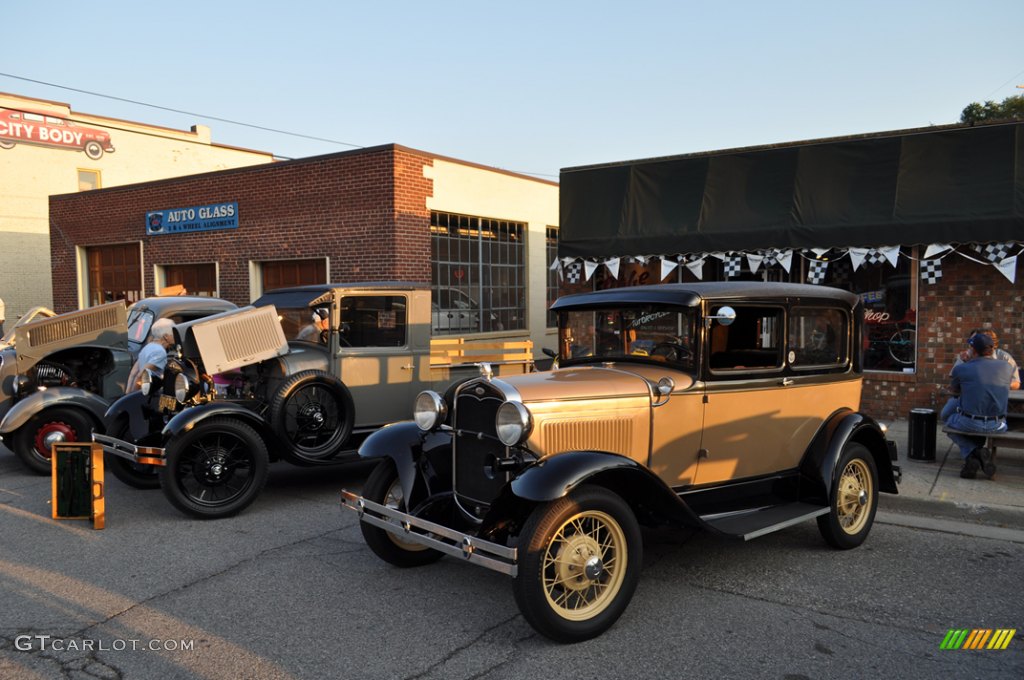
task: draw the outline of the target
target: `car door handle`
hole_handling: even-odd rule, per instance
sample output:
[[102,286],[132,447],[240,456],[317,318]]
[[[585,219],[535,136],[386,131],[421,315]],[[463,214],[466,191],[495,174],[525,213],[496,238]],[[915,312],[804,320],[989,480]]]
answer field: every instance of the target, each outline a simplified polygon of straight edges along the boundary
[[783,386],[789,386],[793,384],[794,384],[794,380],[790,378],[785,378],[780,381],[780,385]]
[[416,367],[412,364],[409,364],[401,366],[401,369],[406,370],[412,370]]

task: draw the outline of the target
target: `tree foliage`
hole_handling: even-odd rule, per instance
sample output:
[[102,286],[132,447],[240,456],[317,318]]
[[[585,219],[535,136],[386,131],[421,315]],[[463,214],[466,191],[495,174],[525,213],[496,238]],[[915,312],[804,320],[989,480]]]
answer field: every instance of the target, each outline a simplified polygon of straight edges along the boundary
[[973,124],[979,122],[988,122],[1000,120],[1024,120],[1024,95],[1006,97],[1000,104],[990,100],[983,104],[976,102],[971,103],[963,109],[960,119],[961,123]]

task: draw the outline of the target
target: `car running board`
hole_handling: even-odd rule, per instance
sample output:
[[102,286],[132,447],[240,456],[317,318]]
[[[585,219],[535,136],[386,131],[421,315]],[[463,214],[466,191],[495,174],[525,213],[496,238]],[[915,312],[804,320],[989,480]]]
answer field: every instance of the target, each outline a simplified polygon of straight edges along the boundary
[[829,513],[829,507],[799,502],[793,502],[779,505],[756,508],[734,512],[701,516],[701,520],[718,531],[747,541]]

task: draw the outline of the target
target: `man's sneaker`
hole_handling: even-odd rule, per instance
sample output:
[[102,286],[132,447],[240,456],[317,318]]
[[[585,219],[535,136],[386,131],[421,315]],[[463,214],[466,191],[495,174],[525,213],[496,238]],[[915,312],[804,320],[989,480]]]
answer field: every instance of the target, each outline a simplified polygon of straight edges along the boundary
[[962,468],[960,472],[960,477],[966,479],[975,479],[978,468],[979,470],[980,463],[977,457],[976,458],[973,451],[965,460]]
[[996,471],[996,468],[991,451],[984,447],[979,447],[972,452],[971,457],[976,458],[981,469],[987,478],[992,479]]

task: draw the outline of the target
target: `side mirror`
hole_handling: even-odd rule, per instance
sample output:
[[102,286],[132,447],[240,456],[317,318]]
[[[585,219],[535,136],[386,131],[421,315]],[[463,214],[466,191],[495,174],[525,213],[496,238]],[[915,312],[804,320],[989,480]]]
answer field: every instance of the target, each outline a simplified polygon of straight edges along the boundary
[[709,325],[712,320],[717,320],[722,326],[729,326],[736,320],[736,312],[731,306],[723,306],[718,309],[717,314],[704,317]]
[[542,348],[542,353],[547,356],[551,358],[557,358],[557,352],[549,348]]

